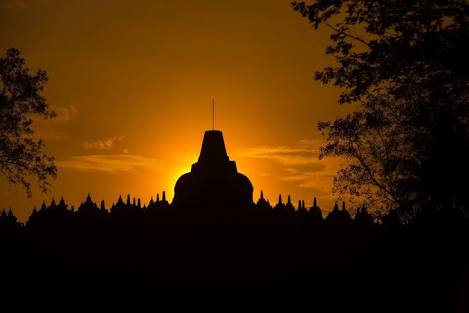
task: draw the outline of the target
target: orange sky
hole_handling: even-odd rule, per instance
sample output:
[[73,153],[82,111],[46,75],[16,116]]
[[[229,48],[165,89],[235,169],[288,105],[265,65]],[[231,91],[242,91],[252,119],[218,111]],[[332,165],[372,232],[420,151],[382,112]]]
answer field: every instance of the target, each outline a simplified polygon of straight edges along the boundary
[[33,189],[33,199],[27,199],[21,188],[7,184],[4,178],[0,178],[0,207],[12,207],[17,216],[24,221],[35,205],[63,195],[66,201],[77,206],[90,191],[95,200],[104,199],[108,208],[120,195],[129,193],[145,202],[164,189],[172,200],[174,183],[197,159],[204,131],[211,127],[211,96],[216,97],[216,128],[223,130],[229,156],[237,162],[238,170],[250,177],[255,189],[255,200],[261,188],[273,203],[279,194],[291,194],[295,204],[303,198],[309,206],[316,195],[320,205],[328,210],[332,204],[331,187],[337,164],[335,160],[318,161],[316,154],[322,138],[316,128],[317,121],[332,119],[350,109],[336,104],[338,90],[324,86],[313,80],[314,71],[332,63],[331,58],[324,55],[328,34],[327,30],[316,31],[290,7],[288,0],[162,1],[151,0],[107,1],[0,0],[0,48],[2,55],[9,46],[19,48],[31,69],[44,68],[50,76],[44,95],[60,116],[52,121],[39,121],[35,131],[45,140],[48,152],[56,157],[59,171],[51,192],[45,195]]

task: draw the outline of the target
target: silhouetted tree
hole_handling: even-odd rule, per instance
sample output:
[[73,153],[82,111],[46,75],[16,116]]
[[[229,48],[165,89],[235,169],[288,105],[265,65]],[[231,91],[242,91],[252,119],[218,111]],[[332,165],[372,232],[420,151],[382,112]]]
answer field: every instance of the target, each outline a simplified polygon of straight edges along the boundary
[[401,226],[401,221],[398,214],[396,209],[392,209],[388,211],[386,215],[382,217],[382,224],[386,227],[397,227]]
[[442,204],[465,201],[465,180],[469,172],[467,162],[468,154],[469,86],[467,57],[469,53],[466,43],[469,39],[469,6],[466,1],[412,1],[318,0],[310,4],[300,1],[292,2],[293,8],[310,21],[314,28],[325,26],[332,30],[331,45],[326,49],[326,53],[335,57],[337,65],[316,73],[316,80],[343,88],[338,103],[354,103],[359,105],[356,111],[332,122],[319,122],[319,129],[326,134],[328,143],[321,149],[320,157],[337,156],[346,158],[349,163],[339,170],[334,182],[334,191],[367,198],[381,207],[399,207],[402,212],[412,213],[416,207],[430,200]]
[[45,71],[39,69],[35,74],[31,74],[25,64],[25,60],[21,56],[19,50],[12,48],[6,51],[6,56],[0,59],[0,172],[7,178],[10,183],[19,184],[26,190],[27,195],[31,197],[31,187],[30,176],[35,177],[42,191],[46,191],[50,185],[49,178],[56,176],[56,168],[53,157],[46,155],[43,151],[44,146],[43,141],[34,137],[32,125],[34,117],[53,118],[56,114],[50,109],[46,100],[41,94],[48,77]]

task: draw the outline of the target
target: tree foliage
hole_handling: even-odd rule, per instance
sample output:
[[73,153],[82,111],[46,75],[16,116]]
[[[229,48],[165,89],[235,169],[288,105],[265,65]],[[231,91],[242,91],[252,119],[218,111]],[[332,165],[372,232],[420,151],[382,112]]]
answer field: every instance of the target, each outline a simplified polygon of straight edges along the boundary
[[45,71],[39,70],[34,74],[30,73],[18,49],[7,49],[6,56],[0,59],[0,171],[10,183],[19,184],[23,187],[29,196],[31,196],[31,177],[36,178],[42,191],[46,191],[50,185],[50,179],[56,176],[57,169],[54,162],[54,158],[44,153],[44,145],[43,141],[34,137],[33,124],[33,119],[38,117],[51,118],[57,115],[50,108],[42,93],[44,86],[48,79]]
[[316,28],[323,26],[331,29],[330,43],[325,52],[335,57],[336,66],[329,66],[316,73],[315,79],[342,88],[338,103],[357,103],[359,108],[354,112],[331,122],[319,122],[319,128],[326,136],[328,143],[321,148],[321,157],[335,156],[346,157],[348,164],[340,169],[334,181],[334,189],[338,192],[366,198],[370,201],[409,210],[430,200],[437,203],[460,202],[466,201],[465,179],[469,173],[467,162],[468,157],[469,79],[468,47],[469,6],[466,1],[436,0],[423,0],[407,1],[401,0],[379,1],[357,0],[318,0],[311,3],[300,1],[292,2],[292,6]]

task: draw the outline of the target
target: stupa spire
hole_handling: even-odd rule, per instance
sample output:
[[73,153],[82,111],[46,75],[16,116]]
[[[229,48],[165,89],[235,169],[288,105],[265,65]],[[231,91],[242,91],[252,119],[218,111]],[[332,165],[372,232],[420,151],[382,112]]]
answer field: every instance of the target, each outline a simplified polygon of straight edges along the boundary
[[215,130],[215,99],[216,98],[212,97],[212,130]]

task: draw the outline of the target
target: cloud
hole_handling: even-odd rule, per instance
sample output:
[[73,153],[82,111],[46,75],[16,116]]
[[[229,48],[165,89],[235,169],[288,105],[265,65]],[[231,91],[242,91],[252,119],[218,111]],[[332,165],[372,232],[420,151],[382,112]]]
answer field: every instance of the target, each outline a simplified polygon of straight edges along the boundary
[[73,156],[66,160],[57,161],[57,167],[71,169],[82,171],[96,171],[113,173],[115,172],[130,171],[139,168],[144,168],[156,170],[161,170],[160,162],[156,159],[138,155],[124,154],[110,154],[106,155],[83,155]]
[[59,141],[65,139],[69,137],[66,133],[58,131],[51,130],[39,129],[34,132],[34,137],[39,139],[48,140],[54,140]]
[[337,159],[333,158],[328,158],[321,160],[318,159],[320,147],[325,142],[321,140],[303,139],[295,145],[289,146],[266,146],[254,147],[242,150],[240,154],[241,157],[263,160],[271,160],[283,166],[283,172],[276,178],[281,181],[290,183],[297,187],[312,190],[316,196],[322,196],[330,195],[332,178],[335,176],[339,164]]
[[301,140],[297,146],[277,146],[273,147],[269,146],[263,146],[250,148],[241,150],[240,155],[242,157],[258,159],[268,159],[273,160],[284,165],[301,165],[318,164],[319,148],[322,142],[318,140],[305,140]]
[[312,189],[325,191],[326,181],[331,181],[336,171],[336,164],[332,160],[329,162],[321,161],[321,164],[315,164],[308,170],[303,170],[295,168],[288,168],[285,175],[280,179],[284,181],[296,183],[296,186],[302,188]]
[[297,187],[310,190],[317,196],[322,196],[331,195],[332,182],[337,170],[337,163],[332,161],[326,164],[322,171],[312,172],[305,171],[305,172],[291,174],[284,177],[283,176],[283,180],[293,182],[295,185]]
[[76,116],[78,112],[77,108],[73,105],[63,106],[55,106],[53,105],[49,108],[56,113],[57,113],[57,116],[53,118],[49,119],[39,115],[33,115],[32,118],[35,123],[40,123],[48,125],[51,125],[51,123],[65,123],[75,119]]
[[78,112],[78,111],[74,105],[70,105],[66,106],[51,106],[51,110],[55,111],[58,115],[56,117],[51,119],[38,115],[34,115],[31,117],[35,126],[34,127],[34,136],[37,138],[51,140],[62,140],[68,138],[69,136],[64,128],[68,122],[74,120]]
[[322,170],[326,169],[324,165],[322,165],[321,168],[316,171],[303,172],[299,172],[284,176],[281,180],[286,181],[299,182],[306,181],[312,179],[316,179],[320,177],[318,176],[324,176],[325,175],[321,175],[321,170]]
[[65,107],[55,106],[51,106],[51,109],[55,111],[57,113],[57,117],[52,120],[59,122],[67,122],[73,120],[76,116],[78,112],[76,107],[73,105],[69,105]]
[[[115,142],[125,139],[125,136],[114,136],[116,137],[106,138],[108,139],[99,140],[92,142],[85,142],[82,144],[83,148],[87,149],[106,150],[111,150]],[[129,152],[128,151],[128,149],[127,152],[123,152],[125,153]]]

